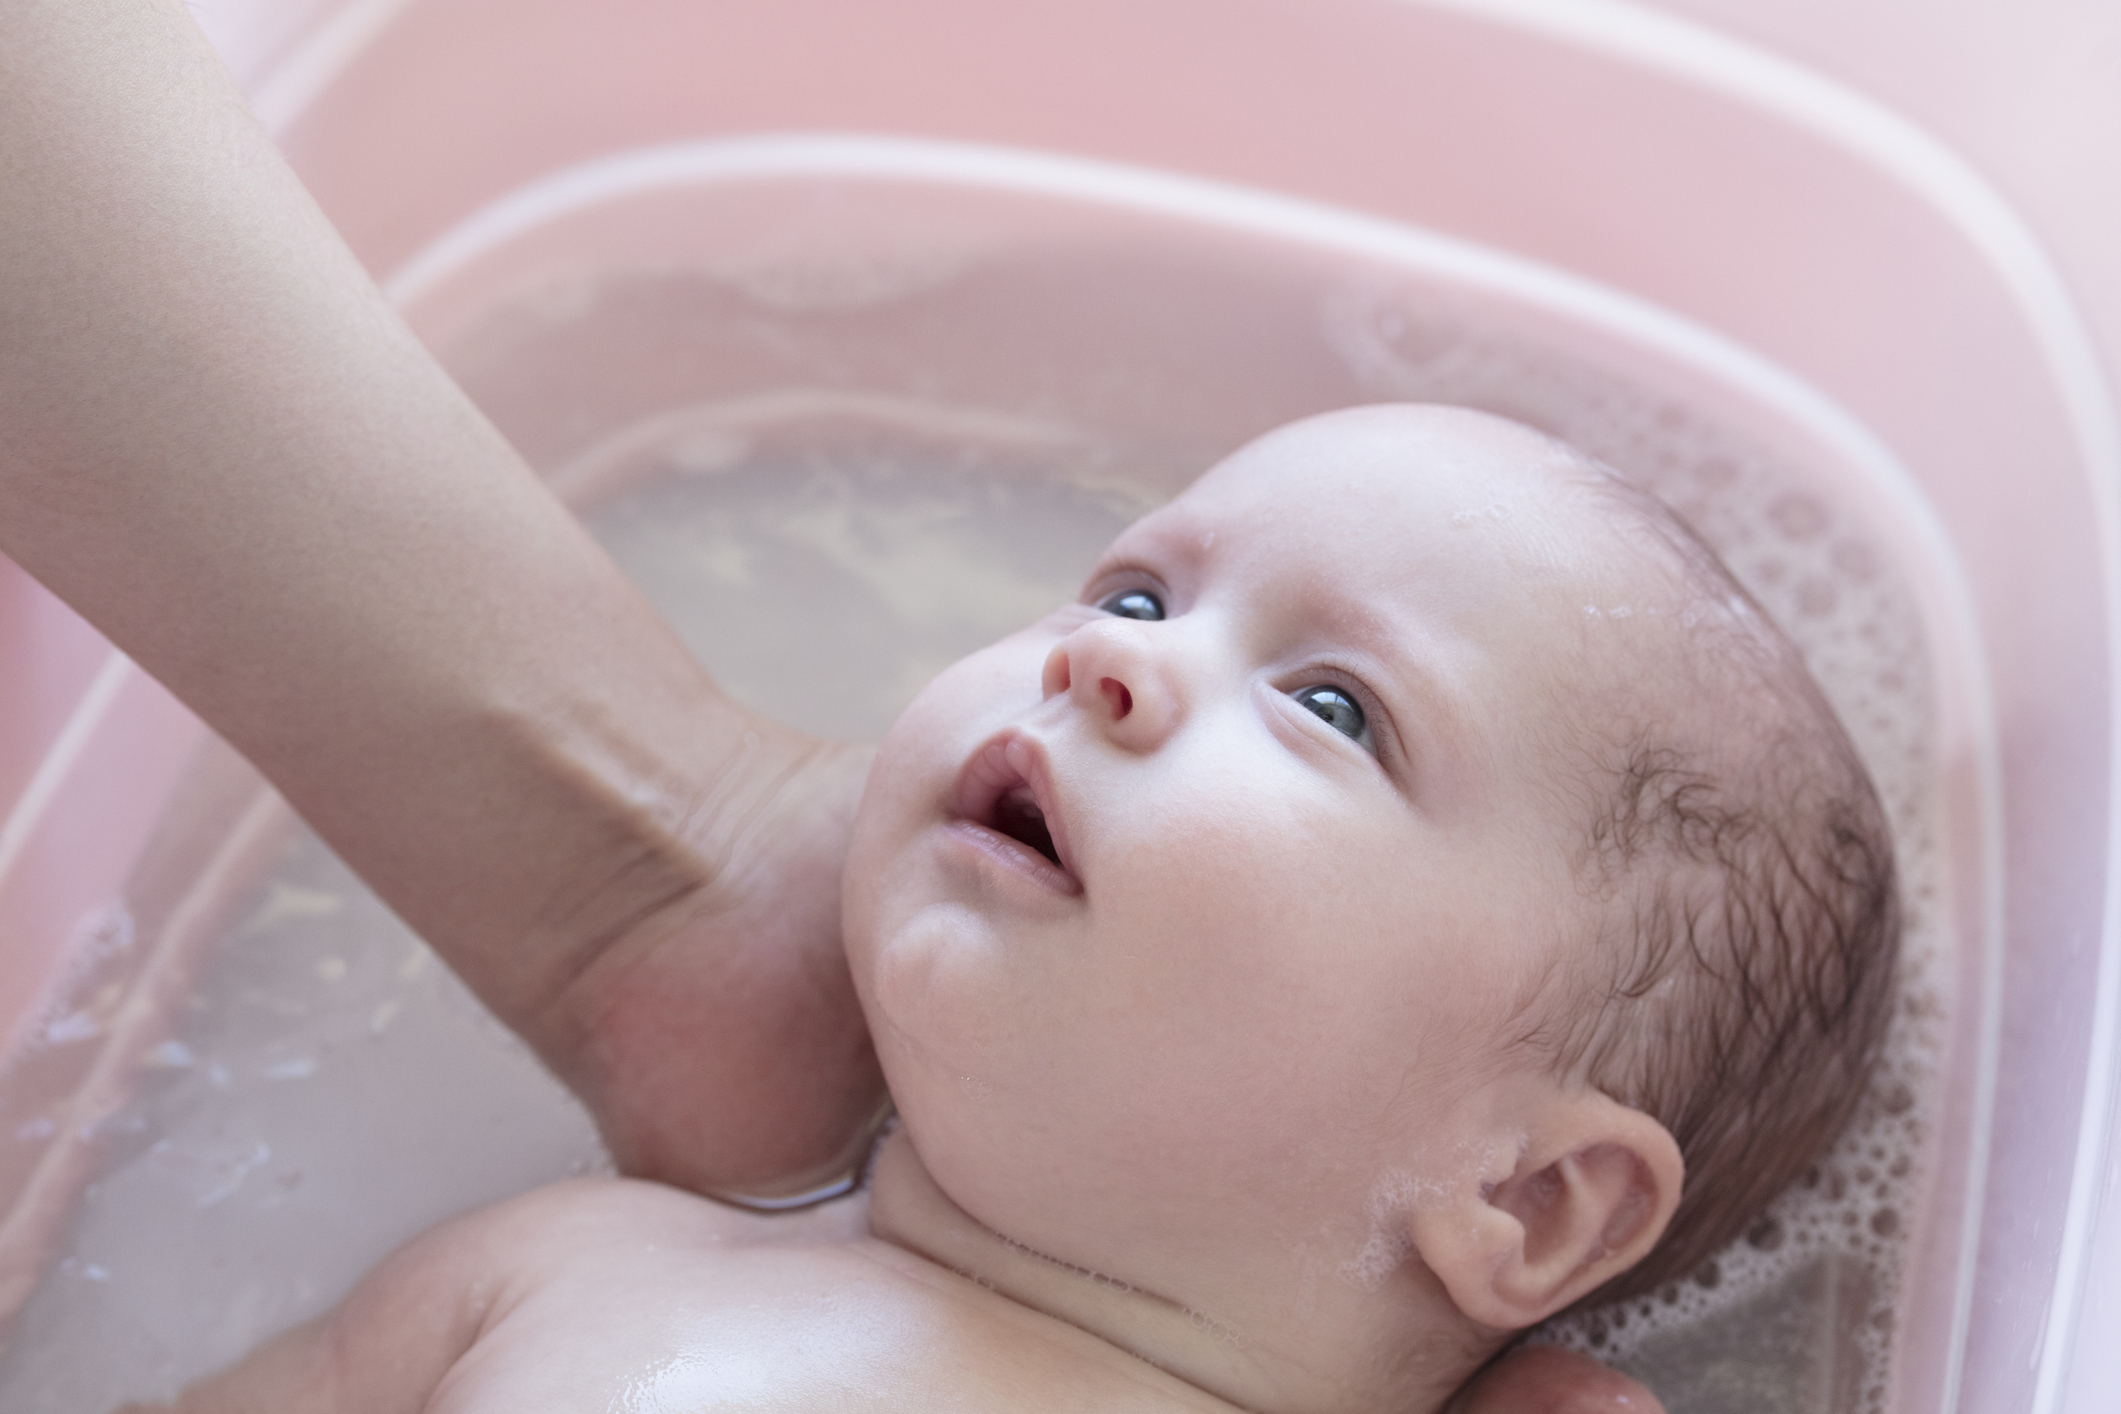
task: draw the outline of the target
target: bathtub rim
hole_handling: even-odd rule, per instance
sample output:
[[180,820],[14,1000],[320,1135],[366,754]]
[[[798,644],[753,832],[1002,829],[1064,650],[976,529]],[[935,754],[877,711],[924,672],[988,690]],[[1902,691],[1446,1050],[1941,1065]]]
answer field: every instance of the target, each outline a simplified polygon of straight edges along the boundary
[[[1819,134],[1917,195],[1984,257],[2046,358],[2048,374],[2069,420],[2097,523],[2110,700],[2121,704],[2121,441],[2110,388],[2087,327],[2042,245],[1995,188],[1947,146],[1879,101],[1797,64],[1683,18],[1615,0],[1399,0],[1517,28],[1686,81]],[[2052,1414],[2064,1406],[2073,1363],[2079,1307],[2091,1276],[2092,1239],[2100,1228],[2099,1190],[2108,1162],[2121,1040],[2121,776],[2121,712],[2109,712],[2106,872],[2086,1067],[2059,1258],[2040,1346],[2033,1414]],[[411,0],[351,0],[268,63],[253,90],[260,113],[277,132],[388,27]],[[1954,1382],[1972,1296],[1962,1280],[1962,1301],[1969,1303],[1954,1341]],[[1956,1404],[1956,1385],[1947,1390],[1945,1408]]]

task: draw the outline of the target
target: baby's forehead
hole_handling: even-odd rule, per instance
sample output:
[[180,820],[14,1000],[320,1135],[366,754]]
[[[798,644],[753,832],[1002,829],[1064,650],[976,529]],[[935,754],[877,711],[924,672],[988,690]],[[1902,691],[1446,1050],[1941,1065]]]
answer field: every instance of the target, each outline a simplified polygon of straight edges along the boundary
[[1583,459],[1565,444],[1507,419],[1465,408],[1414,404],[1394,404],[1349,409],[1297,420],[1253,440],[1206,473],[1195,486],[1212,494],[1267,481],[1309,483],[1320,479],[1367,483],[1440,482],[1466,486],[1521,481],[1528,486],[1581,467]]
[[1619,532],[1625,509],[1598,489],[1605,474],[1564,444],[1505,419],[1461,408],[1392,404],[1328,414],[1288,425],[1246,446],[1203,475],[1181,497],[1138,527],[1144,535],[1259,561],[1305,557],[1371,581],[1373,590],[1399,580],[1413,593],[1428,593],[1447,583],[1468,598],[1544,589],[1567,596],[1610,596],[1651,566]]

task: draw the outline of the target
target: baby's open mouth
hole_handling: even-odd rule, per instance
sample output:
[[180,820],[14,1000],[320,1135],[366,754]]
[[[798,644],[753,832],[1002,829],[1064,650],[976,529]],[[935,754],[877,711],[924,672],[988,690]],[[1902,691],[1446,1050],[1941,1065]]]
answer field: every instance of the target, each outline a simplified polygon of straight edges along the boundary
[[[1054,797],[1044,749],[1031,737],[1009,730],[982,745],[967,762],[959,777],[952,806],[958,818],[991,833],[989,851],[1001,856],[1014,853],[1020,861],[1017,867],[1043,877],[1047,884],[1069,894],[1079,892],[1082,885],[1071,866],[1065,831],[1051,809]],[[994,836],[1013,842],[1020,850],[1001,844]]]
[[1030,847],[1057,866],[1062,866],[1043,812],[1030,788],[1026,785],[1021,785],[999,797],[993,810],[991,819],[985,822],[991,828]]

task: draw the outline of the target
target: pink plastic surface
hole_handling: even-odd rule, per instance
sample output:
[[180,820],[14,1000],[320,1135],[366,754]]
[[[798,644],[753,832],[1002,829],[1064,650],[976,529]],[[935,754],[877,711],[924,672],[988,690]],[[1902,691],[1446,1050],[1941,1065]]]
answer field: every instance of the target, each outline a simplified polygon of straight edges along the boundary
[[6,802],[0,817],[0,1037],[15,1038],[61,970],[63,951],[80,921],[118,892],[154,824],[188,753],[204,733],[193,716],[10,561],[0,557],[0,802]]
[[[1798,373],[1869,425],[1917,476],[1964,566],[1982,641],[2004,800],[1996,1105],[1973,1268],[1924,1274],[1971,1299],[1961,1350],[1945,1335],[1902,1353],[1900,1409],[2107,1409],[2121,1255],[2092,1198],[2113,1185],[2103,1143],[2117,961],[2111,926],[2115,490],[2112,388],[2083,329],[2121,337],[2121,284],[2099,258],[2115,204],[2070,193],[2110,169],[2116,131],[2093,128],[2032,154],[2026,118],[1948,87],[1969,61],[1934,42],[1895,56],[1888,40],[1917,20],[1877,0],[1843,23],[1844,8],[1698,0],[1682,7],[1728,31],[1675,28],[1658,11],[1600,4],[1408,4],[1393,0],[904,0],[897,3],[477,0],[301,4],[220,7],[216,33],[326,210],[379,277],[480,205],[553,169],[618,149],[716,134],[836,130],[941,137],[1106,158],[1302,195],[1526,254],[1631,292],[1719,330]],[[0,564],[0,802],[20,801],[56,742],[81,747],[0,832],[0,1017],[12,1030],[50,976],[73,922],[117,889],[197,727],[107,660],[94,634]],[[1942,21],[1946,37],[1989,34],[2010,62],[2035,42],[2059,65],[2121,31],[2093,7],[2034,10],[1964,7]],[[1851,90],[1717,36],[1751,35],[1891,97],[2005,174],[2006,200],[1951,152]],[[2113,114],[2064,80],[2065,116]],[[100,716],[70,716],[103,674]],[[2044,259],[2042,241],[2068,258],[2063,280]],[[1977,771],[1982,743],[1970,741],[1958,770]]]

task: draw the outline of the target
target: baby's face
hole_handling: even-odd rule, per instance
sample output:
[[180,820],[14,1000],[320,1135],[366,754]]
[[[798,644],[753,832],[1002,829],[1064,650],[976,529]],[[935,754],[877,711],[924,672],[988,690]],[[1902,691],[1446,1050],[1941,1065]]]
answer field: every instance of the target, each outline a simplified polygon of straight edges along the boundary
[[[1251,444],[1112,544],[1076,604],[946,670],[909,708],[884,743],[858,821],[846,903],[850,957],[894,1095],[923,1159],[950,1196],[995,1230],[1098,1271],[1126,1273],[1156,1245],[1189,1243],[1202,1223],[1292,1222],[1298,1193],[1362,1210],[1426,1135],[1440,1173],[1473,1157],[1448,1153],[1449,1116],[1521,1057],[1522,1008],[1589,915],[1571,870],[1586,824],[1567,745],[1587,684],[1613,679],[1619,637],[1651,630],[1664,582],[1618,539],[1563,451],[1512,424],[1448,409],[1380,407],[1310,419]],[[1313,1226],[1284,1234],[1331,1264],[1353,1256]]]

